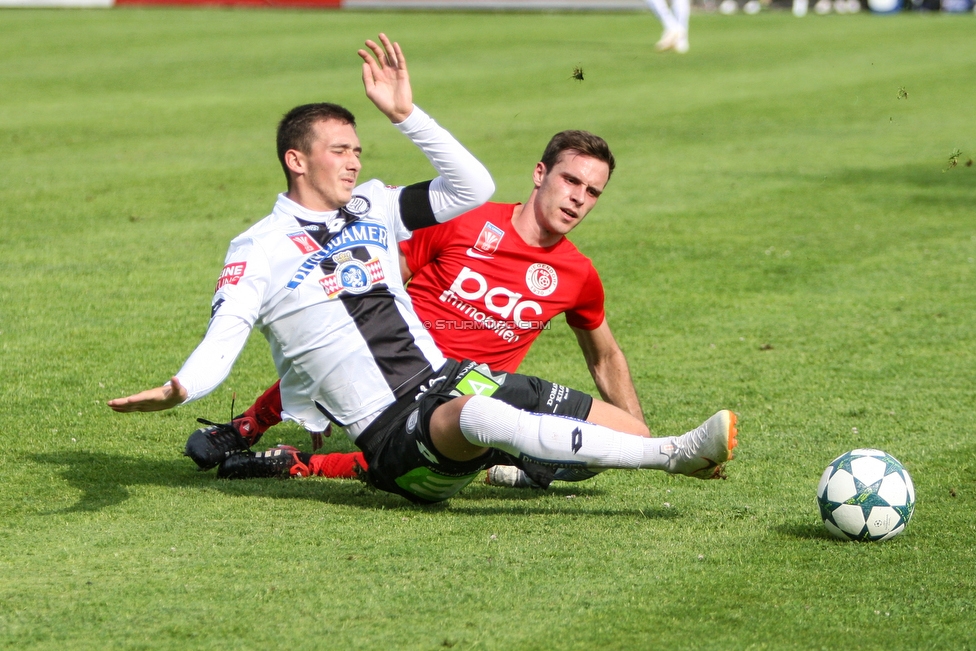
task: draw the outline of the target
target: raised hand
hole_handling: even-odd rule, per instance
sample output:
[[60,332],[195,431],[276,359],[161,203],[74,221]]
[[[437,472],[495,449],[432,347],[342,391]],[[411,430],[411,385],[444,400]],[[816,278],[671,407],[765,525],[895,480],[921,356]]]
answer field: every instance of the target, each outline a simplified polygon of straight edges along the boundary
[[357,52],[363,60],[363,80],[367,97],[394,123],[403,122],[413,110],[412,94],[405,57],[398,43],[392,43],[385,34],[380,33],[379,37],[382,47],[370,39],[364,42],[372,53],[362,49]]

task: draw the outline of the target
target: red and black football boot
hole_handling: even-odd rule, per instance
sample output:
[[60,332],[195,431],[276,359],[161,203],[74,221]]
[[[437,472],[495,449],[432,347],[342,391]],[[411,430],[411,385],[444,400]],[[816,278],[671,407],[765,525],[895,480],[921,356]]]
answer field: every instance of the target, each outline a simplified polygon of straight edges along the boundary
[[308,466],[309,454],[301,453],[294,446],[280,445],[274,448],[260,452],[240,451],[232,454],[219,464],[217,475],[221,478],[233,479],[270,478],[274,477],[283,478],[308,476],[311,474]]

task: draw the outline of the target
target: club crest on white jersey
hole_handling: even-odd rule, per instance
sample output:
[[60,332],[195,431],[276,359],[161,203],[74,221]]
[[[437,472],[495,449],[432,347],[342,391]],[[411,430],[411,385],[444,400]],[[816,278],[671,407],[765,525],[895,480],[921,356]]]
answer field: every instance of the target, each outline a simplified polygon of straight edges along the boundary
[[343,212],[355,217],[363,217],[369,213],[371,208],[371,203],[369,199],[360,195],[354,195],[351,199],[349,203],[342,208]]
[[344,292],[352,294],[362,294],[370,290],[373,285],[384,280],[385,276],[380,259],[374,257],[365,262],[355,259],[349,252],[341,252],[332,257],[337,264],[335,271],[331,274],[327,275],[319,281],[330,299],[335,297]]

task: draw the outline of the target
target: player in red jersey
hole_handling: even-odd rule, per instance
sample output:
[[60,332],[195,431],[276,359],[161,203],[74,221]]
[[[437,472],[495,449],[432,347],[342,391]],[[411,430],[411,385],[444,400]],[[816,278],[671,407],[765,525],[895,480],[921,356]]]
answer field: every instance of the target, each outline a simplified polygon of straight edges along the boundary
[[529,230],[524,223],[529,216],[523,204],[488,203],[461,216],[443,228],[427,229],[401,245],[402,272],[412,274],[409,290],[414,307],[444,354],[450,357],[476,359],[494,369],[514,372],[526,355],[531,344],[555,316],[566,312],[568,324],[588,336],[604,324],[604,293],[599,277],[589,259],[582,255],[568,239],[561,237],[551,246],[531,245],[520,232]]
[[[401,243],[401,271],[415,309],[444,355],[457,359],[475,359],[496,371],[515,372],[531,345],[553,317],[565,313],[602,398],[643,421],[643,416],[625,357],[614,338],[605,318],[603,285],[592,263],[565,237],[594,206],[613,172],[613,157],[603,139],[583,131],[565,131],[554,135],[533,172],[533,189],[525,204],[488,203],[444,224],[416,231],[410,239]],[[227,425],[209,424],[193,436],[240,434],[251,446],[268,428],[283,419],[277,382],[240,416]],[[311,473],[331,477],[353,477],[366,464],[360,452],[313,455],[306,463]],[[533,485],[523,471],[513,467],[493,467],[488,481],[511,486]],[[556,473],[556,479],[570,480],[587,478],[593,473],[564,470]],[[321,445],[321,435],[312,434],[314,447]]]

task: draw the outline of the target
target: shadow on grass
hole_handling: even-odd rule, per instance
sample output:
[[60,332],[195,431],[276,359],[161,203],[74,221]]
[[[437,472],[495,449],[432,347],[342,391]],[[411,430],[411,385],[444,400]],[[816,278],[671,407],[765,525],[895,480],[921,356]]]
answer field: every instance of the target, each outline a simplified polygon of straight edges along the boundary
[[552,506],[548,503],[544,505],[536,503],[532,504],[524,500],[522,505],[514,504],[467,504],[463,495],[451,499],[450,508],[451,514],[475,516],[498,515],[527,515],[538,514],[600,516],[617,518],[621,517],[643,519],[676,519],[684,517],[679,509],[648,507],[641,509],[613,509],[604,507],[590,508],[585,507],[578,508],[567,505],[558,507]]
[[130,497],[129,487],[140,485],[215,490],[230,496],[258,497],[315,501],[374,510],[406,510],[435,511],[449,508],[452,513],[474,515],[572,512],[592,515],[656,517],[678,517],[675,512],[651,509],[620,511],[601,507],[588,509],[580,500],[602,496],[603,490],[573,486],[554,488],[550,491],[473,487],[443,503],[425,506],[413,504],[401,497],[376,490],[356,480],[289,480],[267,479],[236,481],[218,479],[214,471],[201,473],[186,459],[159,460],[129,457],[105,453],[76,451],[56,454],[50,453],[30,455],[36,463],[62,467],[59,475],[82,495],[72,507],[56,511],[62,513],[97,511],[120,504]]
[[374,491],[356,480],[310,481],[261,480],[235,481],[217,479],[215,472],[198,472],[191,462],[185,459],[164,460],[136,458],[104,453],[78,452],[32,455],[33,460],[40,463],[63,467],[60,474],[68,484],[82,493],[77,503],[61,512],[95,511],[122,503],[129,498],[129,487],[139,485],[216,490],[229,495],[252,496],[319,501],[370,508],[388,509],[403,505],[400,499]]
[[789,537],[810,540],[838,541],[831,536],[822,523],[784,523],[773,528],[782,535]]
[[[524,515],[545,513],[596,516],[675,519],[682,516],[680,509],[647,506],[639,509],[610,508],[604,507],[607,490],[585,483],[572,483],[556,482],[547,490],[506,488],[476,484],[466,488],[447,503],[452,514],[476,516],[514,514]],[[592,505],[587,503],[592,497],[598,501]]]

